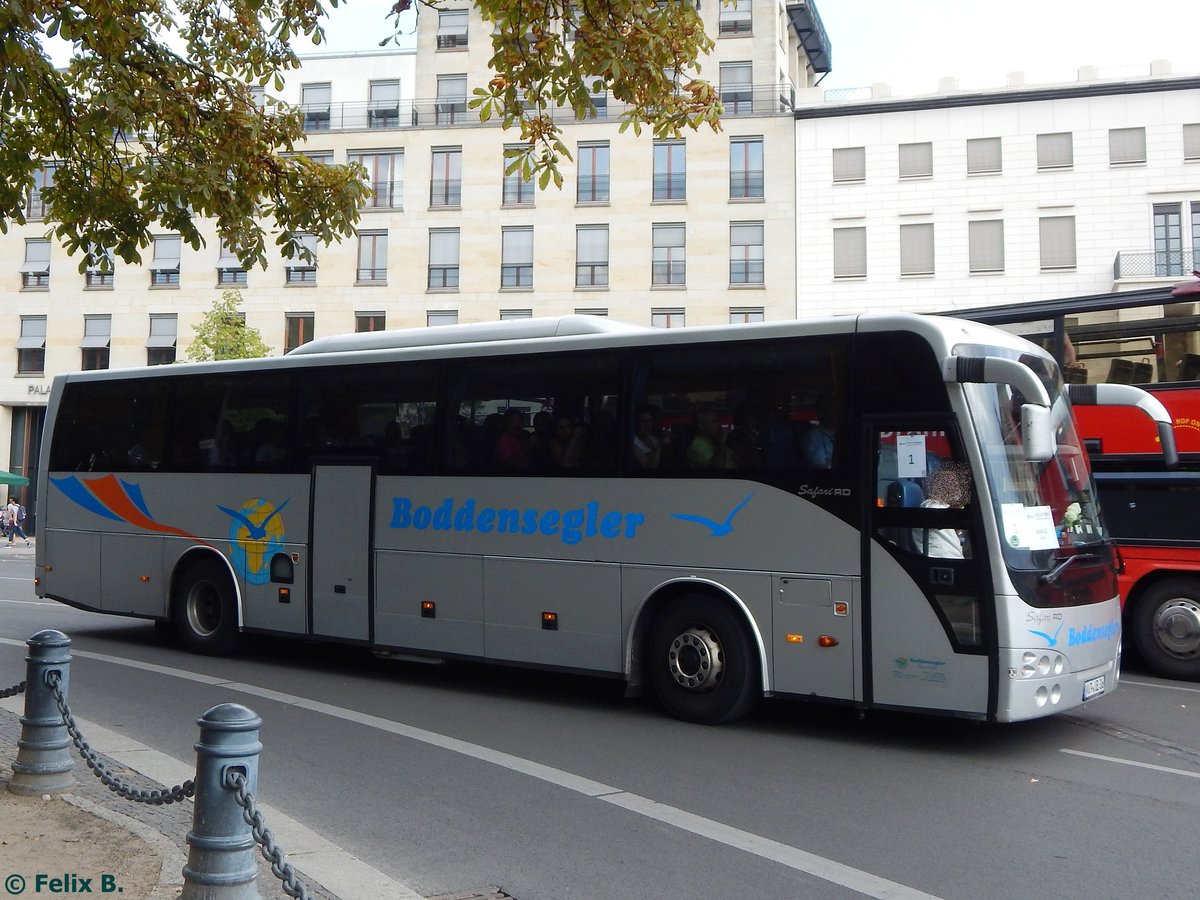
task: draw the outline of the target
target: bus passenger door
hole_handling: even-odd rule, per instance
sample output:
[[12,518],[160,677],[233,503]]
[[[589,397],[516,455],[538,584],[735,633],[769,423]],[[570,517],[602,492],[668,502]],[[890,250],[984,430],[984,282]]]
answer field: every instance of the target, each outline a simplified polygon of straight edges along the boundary
[[310,590],[311,632],[318,636],[366,641],[370,639],[371,580],[370,576],[372,509],[374,470],[369,465],[316,465],[313,469],[310,557],[311,571]]
[[964,463],[954,421],[947,418],[907,416],[876,423],[870,431],[874,456],[864,491],[872,521],[864,533],[864,593],[869,652],[867,663],[869,703],[874,704],[987,714],[994,689],[987,647],[994,633],[994,615],[985,556],[971,548],[984,546],[969,467]]

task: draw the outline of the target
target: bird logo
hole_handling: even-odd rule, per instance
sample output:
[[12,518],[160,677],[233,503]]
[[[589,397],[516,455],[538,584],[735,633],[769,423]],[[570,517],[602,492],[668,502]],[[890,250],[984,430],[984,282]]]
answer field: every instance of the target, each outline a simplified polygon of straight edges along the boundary
[[755,495],[753,491],[732,509],[723,522],[717,522],[706,517],[686,514],[670,514],[674,518],[697,523],[709,528],[711,532],[710,537],[721,537],[733,531],[732,522],[737,514],[749,501]]
[[246,581],[251,584],[263,584],[269,580],[270,560],[278,553],[284,552],[286,537],[285,528],[280,514],[290,501],[290,497],[277,506],[262,498],[255,498],[244,502],[237,510],[220,505],[216,507],[231,518],[229,534],[231,560],[237,569],[244,572]]
[[1061,631],[1062,625],[1061,621],[1053,636],[1051,636],[1043,632],[1030,629],[1029,632],[1034,635],[1042,638],[1047,641],[1048,647],[1052,648],[1056,646],[1058,640],[1058,636]]

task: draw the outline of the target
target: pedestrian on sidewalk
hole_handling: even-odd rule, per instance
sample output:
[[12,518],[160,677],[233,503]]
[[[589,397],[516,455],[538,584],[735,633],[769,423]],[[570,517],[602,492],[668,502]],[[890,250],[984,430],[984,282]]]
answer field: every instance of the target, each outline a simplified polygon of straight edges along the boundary
[[15,497],[10,497],[6,510],[6,531],[10,547],[14,542],[14,537],[19,535],[25,542],[28,548],[32,543],[22,528],[25,517],[25,510]]

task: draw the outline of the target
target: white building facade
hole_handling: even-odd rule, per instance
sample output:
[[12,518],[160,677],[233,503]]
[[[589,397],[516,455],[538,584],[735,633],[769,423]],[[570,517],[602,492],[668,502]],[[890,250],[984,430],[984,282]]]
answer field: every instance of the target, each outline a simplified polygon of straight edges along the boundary
[[[316,250],[316,266],[275,255],[267,269],[247,269],[223,248],[211,223],[200,223],[207,245],[194,251],[169,232],[156,233],[140,265],[86,273],[49,236],[40,189],[29,197],[28,223],[0,235],[0,260],[11,274],[0,283],[0,321],[10,338],[0,370],[0,437],[0,467],[32,476],[50,381],[60,371],[152,365],[183,359],[195,326],[225,289],[239,289],[248,326],[258,329],[275,354],[317,337],[348,332],[584,312],[662,326],[788,318],[795,315],[795,158],[794,97],[829,70],[829,47],[811,0],[741,0],[735,5],[703,4],[700,18],[717,43],[701,74],[719,86],[726,110],[719,133],[705,128],[670,141],[619,133],[620,105],[599,94],[597,117],[577,123],[568,111],[557,111],[574,160],[563,160],[564,187],[542,191],[505,172],[504,149],[518,138],[467,109],[467,95],[490,79],[491,30],[467,2],[419,16],[416,50],[309,57],[272,99],[299,106],[305,114],[305,154],[323,161],[364,165],[373,188],[354,237]],[[53,161],[48,161],[37,187],[52,182]]]
[[1168,63],[1155,63],[1140,77],[1104,78],[1096,69],[1083,69],[1077,83],[1011,87],[991,92],[946,92],[925,97],[803,104],[797,109],[797,310],[799,314],[885,310],[937,311],[1094,294],[1175,284],[1200,264],[1200,77],[1171,75]]

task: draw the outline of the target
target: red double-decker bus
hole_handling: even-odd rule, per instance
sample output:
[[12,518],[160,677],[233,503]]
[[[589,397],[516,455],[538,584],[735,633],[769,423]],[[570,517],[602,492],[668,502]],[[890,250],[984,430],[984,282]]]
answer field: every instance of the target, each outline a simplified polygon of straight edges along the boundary
[[[1127,642],[1154,672],[1169,677],[1200,681],[1200,282],[1197,278],[1143,290],[975,309],[952,314],[996,325],[1042,342],[1056,354],[1073,391],[1076,425],[1090,455],[1106,523],[1120,550],[1121,566],[1119,577]],[[1127,406],[1088,405],[1087,394],[1097,385],[1133,384],[1151,393],[1170,413],[1179,458],[1177,466],[1164,461],[1162,438],[1152,419]]]

